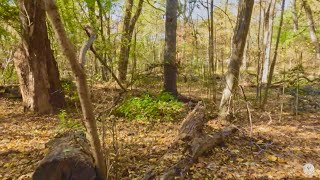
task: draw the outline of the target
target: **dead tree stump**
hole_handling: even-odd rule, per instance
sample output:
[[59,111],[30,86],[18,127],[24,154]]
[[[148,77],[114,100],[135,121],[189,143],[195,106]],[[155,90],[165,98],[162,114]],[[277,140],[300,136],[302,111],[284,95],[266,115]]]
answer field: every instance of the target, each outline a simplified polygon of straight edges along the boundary
[[49,153],[41,160],[33,175],[33,180],[67,180],[71,179],[84,180],[94,180],[101,179],[97,172],[94,164],[94,160],[91,154],[90,147],[84,133],[80,132],[70,132],[62,135],[50,141],[46,145],[49,149]]

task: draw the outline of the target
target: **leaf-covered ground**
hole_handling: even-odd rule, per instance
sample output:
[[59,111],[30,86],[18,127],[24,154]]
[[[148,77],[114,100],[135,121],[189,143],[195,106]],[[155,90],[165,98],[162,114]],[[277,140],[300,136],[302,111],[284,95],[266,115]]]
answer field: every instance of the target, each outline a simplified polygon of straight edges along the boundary
[[[206,156],[201,158],[191,169],[190,176],[194,179],[278,179],[287,178],[291,179],[320,178],[320,112],[293,114],[289,108],[285,108],[280,118],[280,104],[278,99],[271,99],[268,107],[269,111],[261,111],[251,108],[253,129],[252,135],[250,139],[250,128],[244,103],[240,103],[235,118],[231,122],[239,127],[239,131],[236,135],[231,137],[221,146],[216,148]],[[151,167],[168,166],[170,162],[179,157],[172,157],[168,159],[168,164],[159,164],[159,162],[176,136],[181,119],[175,122],[151,123],[140,121],[128,121],[124,119],[114,117],[106,119],[106,126],[102,129],[102,122],[98,123],[100,130],[106,129],[105,142],[108,146],[111,166],[111,179],[140,179]],[[58,133],[62,131],[58,115],[40,116],[23,112],[22,103],[18,100],[10,100],[1,98],[0,103],[0,179],[16,179],[33,171],[39,161],[43,158],[47,151],[45,144]],[[107,103],[110,99],[102,99],[98,97],[113,96],[108,90],[101,88],[94,92],[94,98],[96,109],[109,110],[111,102]],[[303,166],[307,163],[312,163],[316,169],[312,177],[303,173]],[[207,124],[217,131],[222,126],[214,119]],[[68,118],[79,120],[81,116],[77,113],[70,113]]]

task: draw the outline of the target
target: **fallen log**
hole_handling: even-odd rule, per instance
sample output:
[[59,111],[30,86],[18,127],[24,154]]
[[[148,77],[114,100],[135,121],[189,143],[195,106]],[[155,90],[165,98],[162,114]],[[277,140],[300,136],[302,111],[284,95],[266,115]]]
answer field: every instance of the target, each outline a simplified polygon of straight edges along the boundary
[[[177,138],[171,147],[174,147],[174,150],[170,149],[167,152],[159,161],[164,161],[175,156],[180,156],[179,160],[177,161],[167,168],[154,171],[150,170],[146,173],[143,179],[158,179],[165,180],[179,178],[183,179],[187,179],[188,173],[193,164],[197,162],[199,157],[200,157],[211,151],[213,148],[223,143],[226,138],[236,132],[237,130],[236,126],[231,126],[223,129],[217,132],[209,134],[204,132],[204,127],[207,122],[205,119],[205,107],[200,103],[198,103],[194,110],[190,112],[183,122],[179,130]],[[165,164],[164,162],[160,162],[157,164]]]
[[11,85],[7,86],[0,86],[0,97],[11,99],[21,99],[22,97],[21,93],[20,92],[19,86],[17,85]]
[[203,127],[207,122],[204,117],[205,115],[205,107],[200,103],[198,103],[195,107],[187,116],[183,121],[180,127],[179,132],[178,139],[176,140],[181,140],[185,141],[190,140],[194,138],[199,135],[203,134]]
[[68,132],[63,134],[48,142],[46,145],[49,149],[48,154],[41,160],[32,177],[35,180],[63,180],[67,179],[88,180],[94,180],[101,179],[97,172],[94,164],[94,160],[91,154],[90,146],[83,132]]
[[237,130],[233,125],[222,130],[211,135],[210,134],[206,134],[201,137],[194,138],[189,144],[190,149],[188,154],[184,155],[184,157],[171,167],[167,169],[160,175],[160,179],[164,180],[169,179],[173,179],[176,177],[180,177],[183,179],[185,179],[189,170],[192,166],[192,165],[198,161],[198,158],[205,154],[209,152],[215,147],[223,143],[225,139],[226,138],[237,131],[235,130]]

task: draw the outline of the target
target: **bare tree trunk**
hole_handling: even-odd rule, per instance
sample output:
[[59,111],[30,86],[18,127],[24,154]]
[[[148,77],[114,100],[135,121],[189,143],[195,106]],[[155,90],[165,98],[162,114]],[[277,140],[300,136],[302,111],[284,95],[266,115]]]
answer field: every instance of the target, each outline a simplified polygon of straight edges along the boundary
[[267,83],[267,79],[269,70],[269,66],[271,54],[272,43],[273,25],[273,23],[275,11],[276,0],[271,0],[269,3],[267,10],[264,17],[264,26],[265,28],[263,46],[263,64],[262,79],[262,83]]
[[[249,60],[250,46],[250,42],[248,38],[247,40],[244,51],[243,63],[241,64],[243,64],[242,68],[245,72],[248,68],[248,64],[249,62],[248,58]],[[250,37],[250,31],[248,36]]]
[[269,74],[268,81],[267,85],[265,89],[265,94],[262,106],[263,108],[267,102],[268,96],[268,91],[271,85],[272,80],[275,66],[277,58],[278,52],[279,41],[280,39],[281,31],[283,23],[283,17],[285,5],[285,0],[282,0],[282,7],[281,12],[280,23],[277,35],[276,45],[273,59],[271,65]]
[[247,35],[249,30],[254,2],[254,0],[240,0],[238,9],[237,22],[236,26],[234,30],[234,34],[232,42],[232,47],[230,61],[226,75],[226,85],[222,95],[220,106],[220,116],[225,118],[228,114],[227,106],[229,101],[232,97],[234,91],[238,85],[239,79],[239,75],[240,67],[242,62],[244,49],[246,42]]
[[309,27],[311,40],[314,45],[316,53],[317,60],[318,59],[320,59],[320,45],[317,37],[315,28],[314,21],[311,8],[307,1],[305,0],[301,0],[302,5],[305,11],[308,24]]
[[210,73],[208,73],[212,76],[210,77],[211,79],[213,74],[212,74],[214,71],[214,38],[214,32],[213,25],[214,27],[213,7],[214,7],[213,0],[211,0],[210,2],[210,6],[208,3],[208,21],[209,39],[209,47],[208,51],[209,55]]
[[262,0],[260,0],[259,3],[259,20],[258,31],[257,44],[258,48],[257,63],[257,70],[256,85],[257,83],[256,92],[256,101],[260,102],[259,103],[260,105],[261,96],[260,98],[261,92],[260,80],[261,70],[261,38],[261,30],[264,28],[261,28],[262,10]]
[[17,52],[16,52],[14,60],[18,75],[20,84],[20,88],[25,108],[40,113],[49,113],[64,106],[65,101],[59,77],[59,71],[50,46],[50,42],[48,38],[46,22],[46,18],[43,1],[38,0],[34,1],[30,0],[19,0],[20,16],[22,27],[22,44]]
[[177,85],[176,81],[177,77],[176,56],[176,39],[177,21],[177,17],[178,1],[176,0],[166,0],[166,10],[165,31],[165,42],[164,63],[164,88],[166,92],[169,92],[173,94],[171,95],[177,96],[178,94],[177,89]]
[[133,7],[133,0],[127,0],[126,2],[125,9],[125,13],[123,25],[123,33],[121,39],[121,44],[119,61],[118,66],[119,78],[121,82],[126,81],[126,79],[128,64],[130,50],[132,38],[133,33],[135,25],[140,15],[142,10],[143,0],[139,0],[139,2],[135,13],[133,17],[131,19]]
[[54,0],[45,0],[46,8],[49,18],[56,36],[64,53],[69,61],[71,67],[76,79],[76,83],[82,109],[84,121],[86,128],[87,133],[87,137],[91,145],[92,149],[93,156],[95,160],[95,163],[102,177],[106,178],[106,164],[100,142],[96,125],[96,121],[94,115],[88,87],[85,73],[83,68],[78,61],[76,51],[73,46],[70,42],[66,34],[66,32],[62,23],[59,12]]
[[293,28],[294,32],[297,32],[299,27],[298,25],[298,21],[297,8],[297,4],[296,0],[293,0],[292,15],[293,24]]

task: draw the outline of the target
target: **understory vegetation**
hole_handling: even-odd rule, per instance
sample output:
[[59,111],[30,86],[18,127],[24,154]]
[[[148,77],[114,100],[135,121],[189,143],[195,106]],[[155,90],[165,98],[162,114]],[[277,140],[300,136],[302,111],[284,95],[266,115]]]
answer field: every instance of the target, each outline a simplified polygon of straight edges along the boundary
[[320,0],[312,0],[148,0],[0,0],[0,180],[25,179],[45,180],[49,177],[56,180],[73,179],[81,180],[92,179],[142,179],[146,180],[161,179],[320,179]]
[[127,118],[129,121],[136,120],[142,120],[158,122],[169,121],[175,121],[180,118],[185,114],[182,113],[184,105],[183,103],[176,100],[174,96],[169,93],[164,92],[154,97],[150,94],[143,94],[139,97],[131,97],[123,102],[119,106],[116,110],[116,113],[123,117]]

